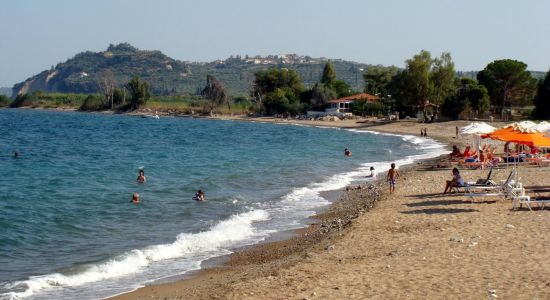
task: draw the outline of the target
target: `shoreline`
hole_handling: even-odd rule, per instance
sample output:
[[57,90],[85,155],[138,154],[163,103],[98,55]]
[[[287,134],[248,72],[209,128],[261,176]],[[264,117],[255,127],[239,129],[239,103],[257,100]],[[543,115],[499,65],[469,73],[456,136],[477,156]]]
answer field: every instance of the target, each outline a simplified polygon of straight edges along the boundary
[[[379,174],[378,179],[367,185],[367,190],[373,194],[359,194],[356,190],[347,191],[343,190],[333,191],[339,194],[326,209],[310,217],[311,223],[305,227],[295,230],[289,237],[282,240],[266,241],[236,249],[234,253],[205,261],[201,264],[201,269],[190,272],[173,278],[178,280],[165,283],[161,280],[129,292],[114,296],[106,299],[135,299],[156,298],[158,288],[162,290],[161,295],[173,294],[181,289],[194,289],[193,297],[187,290],[184,294],[186,299],[208,299],[209,290],[208,283],[214,281],[214,285],[227,287],[231,282],[227,283],[225,277],[234,277],[241,273],[249,274],[256,273],[254,277],[259,276],[264,276],[295,261],[300,261],[304,257],[295,257],[299,252],[303,256],[309,249],[318,250],[319,246],[336,238],[359,217],[375,206],[378,200],[387,197],[386,189],[381,188],[383,174]],[[369,124],[364,120],[348,120],[336,122],[297,120],[289,120],[265,117],[258,118],[226,116],[222,117],[213,117],[208,119],[228,120],[326,127],[366,130],[375,132],[399,135],[411,135],[413,132],[405,132],[382,130],[372,130],[381,124]],[[436,162],[440,157],[417,160],[412,164],[399,168],[405,173],[417,164]],[[449,141],[434,140],[449,146]],[[196,288],[197,282],[201,284],[201,289]],[[407,125],[412,121],[402,121]],[[212,260],[219,262],[211,264]]]
[[[246,246],[211,266],[204,262],[206,268],[161,280],[131,292],[118,295],[108,299],[347,299],[351,298],[370,299],[434,298],[439,299],[487,298],[524,299],[550,299],[550,256],[547,251],[550,239],[544,232],[550,231],[550,210],[536,211],[511,211],[511,201],[494,200],[472,201],[460,195],[441,195],[443,180],[448,178],[450,169],[435,167],[440,162],[439,158],[414,162],[401,170],[403,174],[395,194],[389,196],[379,181],[370,191],[379,191],[379,201],[370,202],[369,195],[359,194],[363,190],[346,192],[325,211],[316,215],[309,227],[298,229],[296,235],[284,240]],[[462,147],[472,140],[454,138],[454,126],[464,126],[470,122],[464,121],[427,124],[405,121],[382,124],[372,124],[348,120],[337,122],[286,120],[263,118],[224,117],[215,119],[278,123],[313,126],[351,128],[402,135],[419,136],[420,128],[428,128],[428,136],[447,145],[455,144]],[[522,167],[520,180],[526,185],[550,185],[547,168]],[[485,176],[485,171],[473,170],[460,170],[467,181]],[[498,169],[495,175],[496,182],[506,177],[508,170]],[[343,222],[341,216],[346,213],[348,218]]]

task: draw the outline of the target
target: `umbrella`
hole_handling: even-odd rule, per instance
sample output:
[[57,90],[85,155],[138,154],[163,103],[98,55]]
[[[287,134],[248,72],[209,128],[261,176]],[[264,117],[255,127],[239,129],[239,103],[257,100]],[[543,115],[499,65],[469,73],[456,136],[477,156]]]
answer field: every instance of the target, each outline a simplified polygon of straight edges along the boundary
[[493,130],[497,129],[483,122],[474,122],[460,129],[460,134],[464,135],[471,134],[485,134],[495,131]]
[[530,128],[536,125],[537,125],[537,124],[531,121],[527,120],[523,121],[519,121],[521,122],[515,124],[519,124],[517,125],[528,128]]
[[478,149],[480,148],[480,144],[479,135],[488,133],[493,132],[496,128],[493,127],[483,122],[474,122],[460,129],[460,134],[463,135],[473,135],[476,137],[475,140],[475,148]]
[[503,128],[499,129],[487,134],[482,135],[481,138],[490,138],[494,140],[498,140],[506,142],[511,142],[526,145],[530,147],[550,147],[550,138],[547,137],[542,133],[522,126],[517,123],[513,123]]
[[[527,128],[518,123],[514,123],[509,125],[490,133],[481,136],[481,138],[490,138],[494,140],[498,140],[506,142],[511,142],[513,143],[526,145],[530,147],[550,147],[550,138],[546,137],[543,133],[536,131],[530,128]],[[516,182],[518,174],[516,171]],[[518,162],[515,159],[514,162]],[[508,165],[508,158],[507,163]],[[515,169],[515,163],[514,166]]]
[[529,128],[536,131],[545,132],[549,132],[550,130],[550,123],[544,121],[537,124],[533,126]]

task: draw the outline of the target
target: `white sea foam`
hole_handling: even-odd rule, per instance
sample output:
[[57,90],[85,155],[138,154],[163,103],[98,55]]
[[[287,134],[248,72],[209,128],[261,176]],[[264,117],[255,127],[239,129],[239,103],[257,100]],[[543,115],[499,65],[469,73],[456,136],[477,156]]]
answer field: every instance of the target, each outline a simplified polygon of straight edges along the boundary
[[260,231],[254,228],[253,222],[269,220],[269,214],[264,210],[254,210],[248,212],[235,215],[226,220],[220,222],[206,231],[193,234],[189,233],[179,234],[174,242],[170,244],[153,245],[143,249],[135,249],[102,263],[91,265],[83,271],[75,274],[63,274],[57,273],[31,277],[27,280],[10,283],[3,287],[18,292],[10,292],[0,295],[0,299],[16,299],[30,296],[41,291],[65,287],[73,287],[106,279],[118,277],[138,272],[143,268],[156,261],[178,258],[179,257],[207,252],[218,252],[217,255],[228,253],[227,249],[242,241],[256,237],[266,237],[270,231]]
[[[428,138],[421,138],[410,135],[401,135],[353,129],[345,129],[352,132],[391,136],[398,136],[405,142],[413,144],[416,153],[399,159],[391,159],[392,149],[384,149],[388,154],[388,159],[381,161],[364,163],[358,168],[354,170],[329,176],[323,181],[292,189],[289,193],[283,196],[280,201],[262,209],[257,209],[236,215],[213,226],[207,231],[196,233],[183,233],[177,236],[173,243],[150,246],[142,249],[137,249],[127,252],[108,261],[90,266],[80,273],[72,274],[52,274],[31,277],[27,280],[16,282],[2,288],[18,292],[11,292],[0,295],[0,299],[16,299],[29,296],[43,291],[66,287],[72,287],[141,272],[152,263],[196,255],[200,256],[202,260],[212,257],[230,253],[229,249],[238,246],[244,241],[252,239],[254,243],[264,238],[273,231],[265,230],[260,230],[258,226],[253,226],[254,222],[268,220],[270,213],[278,218],[270,229],[283,230],[304,226],[298,221],[314,214],[314,209],[331,204],[328,200],[322,197],[322,192],[342,189],[357,181],[365,181],[371,165],[380,175],[388,169],[390,163],[395,162],[398,167],[413,163],[418,160],[434,157],[445,153],[444,145]],[[234,204],[239,199],[232,199]],[[199,267],[200,259],[195,267]],[[207,256],[203,255],[207,251]]]

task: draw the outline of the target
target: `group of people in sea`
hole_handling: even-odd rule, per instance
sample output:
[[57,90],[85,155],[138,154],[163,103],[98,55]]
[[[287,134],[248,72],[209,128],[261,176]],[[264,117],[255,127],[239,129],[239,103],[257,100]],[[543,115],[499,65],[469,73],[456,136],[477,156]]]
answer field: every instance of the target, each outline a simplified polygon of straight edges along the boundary
[[[138,184],[144,184],[147,180],[145,176],[144,171],[143,169],[139,169],[138,174],[138,176],[136,180]],[[205,201],[205,194],[202,190],[198,190],[196,194],[192,197],[193,200],[198,201]],[[132,198],[131,202],[135,204],[140,203],[140,197],[139,193],[134,192],[132,196]]]

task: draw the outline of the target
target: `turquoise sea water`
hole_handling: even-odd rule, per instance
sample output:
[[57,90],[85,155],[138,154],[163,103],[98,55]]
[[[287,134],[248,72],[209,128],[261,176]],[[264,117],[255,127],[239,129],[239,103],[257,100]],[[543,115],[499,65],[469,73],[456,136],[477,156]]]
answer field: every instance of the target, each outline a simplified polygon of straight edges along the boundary
[[[353,182],[364,181],[370,165],[383,173],[394,160],[400,165],[442,153],[442,146],[430,140],[407,136],[382,135],[351,130],[245,122],[174,118],[148,119],[133,116],[29,110],[4,110],[0,115],[0,298],[25,297],[29,299],[95,299],[131,290],[159,278],[181,274],[198,268],[205,259],[230,253],[232,249],[263,240],[275,232],[301,227],[305,219],[330,202],[319,195],[323,191],[341,189]],[[206,192],[207,202],[196,202],[191,199],[198,188]],[[144,168],[147,181],[144,185],[136,183],[137,171]],[[138,206],[130,203],[132,192],[140,193],[142,202]],[[345,157],[342,152],[346,146],[353,151],[353,156]],[[19,158],[12,158],[15,151],[20,154]]]

